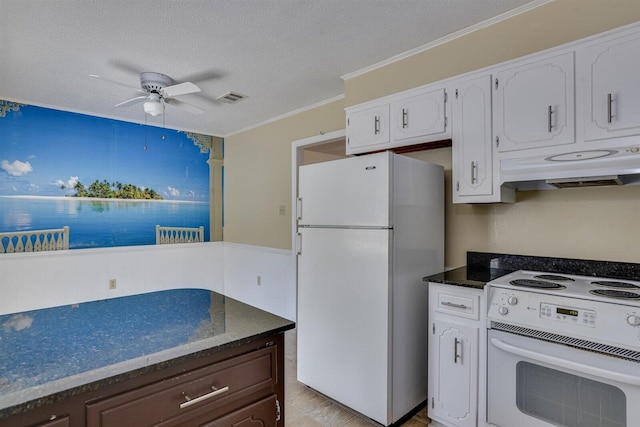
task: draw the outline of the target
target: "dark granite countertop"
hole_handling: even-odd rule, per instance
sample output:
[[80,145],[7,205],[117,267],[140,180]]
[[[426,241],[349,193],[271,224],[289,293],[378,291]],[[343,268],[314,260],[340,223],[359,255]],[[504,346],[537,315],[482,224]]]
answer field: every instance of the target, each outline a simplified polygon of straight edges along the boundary
[[482,289],[488,282],[511,272],[519,270],[527,270],[601,277],[616,279],[640,280],[640,264],[608,261],[533,256],[477,252],[467,252],[467,266],[428,276],[423,278],[424,281],[458,286],[478,288]]
[[486,283],[506,274],[513,272],[515,270],[487,268],[481,268],[467,267],[465,266],[426,277],[422,280],[436,283],[447,284],[451,285],[483,289]]
[[139,375],[168,367],[173,363],[179,363],[246,343],[254,339],[285,331],[296,326],[293,322],[209,290],[197,289],[177,289],[4,315],[0,316],[0,419],[61,398]]

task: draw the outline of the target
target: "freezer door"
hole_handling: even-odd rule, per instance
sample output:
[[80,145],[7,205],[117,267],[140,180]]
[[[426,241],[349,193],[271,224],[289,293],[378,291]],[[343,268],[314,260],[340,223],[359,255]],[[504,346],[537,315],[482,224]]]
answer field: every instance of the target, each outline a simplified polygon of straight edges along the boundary
[[320,229],[310,228],[301,230],[302,238],[301,253],[298,257],[298,287],[297,346],[298,350],[297,367],[299,381],[385,425],[390,425],[389,372],[390,361],[389,320],[390,313],[389,254],[392,230],[332,229]]
[[298,222],[302,225],[354,226],[385,227],[392,226],[390,203],[390,171],[391,153],[385,152],[371,155],[356,157],[321,163],[301,166],[299,170],[299,179]]

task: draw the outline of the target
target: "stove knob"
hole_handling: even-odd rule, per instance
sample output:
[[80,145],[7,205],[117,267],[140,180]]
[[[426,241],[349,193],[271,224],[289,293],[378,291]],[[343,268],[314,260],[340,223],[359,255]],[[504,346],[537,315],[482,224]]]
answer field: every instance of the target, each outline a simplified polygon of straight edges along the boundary
[[498,313],[502,315],[504,315],[508,314],[509,311],[507,307],[501,306],[498,309]]
[[634,326],[640,326],[640,316],[636,315],[630,315],[627,317],[627,321],[629,325]]
[[508,303],[511,305],[515,305],[519,302],[518,301],[517,297],[513,296],[512,296],[508,298]]

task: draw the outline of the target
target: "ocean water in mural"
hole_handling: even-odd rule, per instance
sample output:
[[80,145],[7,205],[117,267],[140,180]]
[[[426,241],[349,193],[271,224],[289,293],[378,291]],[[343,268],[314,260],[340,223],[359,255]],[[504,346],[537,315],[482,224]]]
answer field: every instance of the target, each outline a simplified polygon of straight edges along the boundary
[[205,227],[205,240],[209,239],[209,154],[202,144],[196,144],[193,135],[178,131],[26,105],[0,109],[0,233],[70,227],[70,248],[155,244],[155,225],[179,227]]
[[126,200],[115,200],[63,197],[0,197],[0,211],[2,215],[0,230],[21,231],[69,227],[69,249],[117,246],[144,245],[155,244],[155,225],[179,227],[194,227],[205,226],[205,241],[209,240],[208,228],[209,216],[209,204],[202,202]]

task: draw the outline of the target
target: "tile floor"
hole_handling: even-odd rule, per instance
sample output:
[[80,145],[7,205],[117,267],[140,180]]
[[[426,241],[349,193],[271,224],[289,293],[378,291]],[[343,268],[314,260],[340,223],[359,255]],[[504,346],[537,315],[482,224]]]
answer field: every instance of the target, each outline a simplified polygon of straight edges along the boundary
[[[380,427],[380,425],[361,415],[357,414],[307,387],[296,380],[297,374],[296,356],[297,352],[296,339],[296,329],[285,332],[285,406],[286,410],[285,427]],[[429,423],[425,407],[414,416],[402,425],[402,427],[427,427]]]

